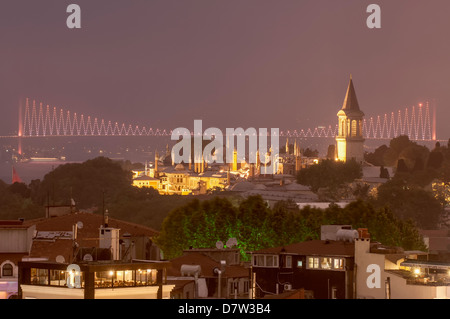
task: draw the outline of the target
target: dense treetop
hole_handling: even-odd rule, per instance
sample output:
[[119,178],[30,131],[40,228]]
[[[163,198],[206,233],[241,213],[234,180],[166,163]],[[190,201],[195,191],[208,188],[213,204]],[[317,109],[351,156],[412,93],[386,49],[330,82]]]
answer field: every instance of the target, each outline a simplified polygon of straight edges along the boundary
[[403,221],[395,216],[387,209],[376,209],[367,202],[359,201],[354,202],[343,208],[333,205],[324,210],[308,207],[301,209],[293,203],[280,201],[271,209],[260,196],[250,196],[238,205],[233,205],[227,198],[216,198],[201,202],[195,199],[188,203],[173,210],[164,221],[160,235],[156,240],[164,253],[165,258],[170,259],[181,255],[183,251],[191,247],[200,248],[214,248],[217,241],[225,242],[230,238],[236,238],[243,258],[247,257],[246,252],[264,248],[281,246],[312,239],[320,239],[320,226],[328,224],[349,224],[356,228],[368,228],[372,238],[386,245],[399,246],[405,249],[425,249],[423,242],[414,224],[410,221]]

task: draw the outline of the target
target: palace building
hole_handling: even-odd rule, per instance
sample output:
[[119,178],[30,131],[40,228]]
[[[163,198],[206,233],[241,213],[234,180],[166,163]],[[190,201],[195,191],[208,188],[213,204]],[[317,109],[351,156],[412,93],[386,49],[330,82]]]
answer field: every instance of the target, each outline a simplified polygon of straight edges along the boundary
[[151,187],[158,191],[161,195],[170,195],[175,194],[179,195],[200,194],[206,194],[208,190],[223,189],[230,184],[230,175],[229,171],[225,169],[213,170],[208,170],[208,165],[204,159],[201,163],[190,163],[187,165],[181,163],[176,165],[172,161],[170,152],[167,147],[166,154],[161,158],[157,150],[155,153],[154,167],[148,167],[147,162],[144,171],[134,171],[133,186],[140,187]]

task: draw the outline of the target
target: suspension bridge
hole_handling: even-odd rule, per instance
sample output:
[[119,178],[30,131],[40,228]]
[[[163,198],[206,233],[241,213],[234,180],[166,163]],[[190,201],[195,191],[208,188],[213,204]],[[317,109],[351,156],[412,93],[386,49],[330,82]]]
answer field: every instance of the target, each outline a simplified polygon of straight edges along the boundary
[[[173,130],[165,128],[155,128],[110,121],[103,118],[94,117],[47,105],[26,99],[25,107],[19,106],[19,125],[17,137],[79,136],[171,136]],[[433,141],[437,140],[436,133],[436,108],[430,106],[429,101],[387,114],[367,117],[363,120],[363,135],[365,139],[390,139],[402,135],[406,135],[412,140]],[[311,128],[288,130],[279,130],[280,137],[305,138],[334,138],[338,133],[338,124]]]

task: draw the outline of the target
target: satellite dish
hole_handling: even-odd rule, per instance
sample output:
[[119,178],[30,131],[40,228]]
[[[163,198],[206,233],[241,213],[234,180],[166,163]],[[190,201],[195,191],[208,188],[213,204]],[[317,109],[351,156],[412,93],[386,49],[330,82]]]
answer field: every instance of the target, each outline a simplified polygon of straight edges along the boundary
[[223,249],[224,245],[223,242],[219,241],[217,241],[216,244],[216,248],[219,249]]
[[93,256],[90,254],[85,254],[83,258],[84,261],[93,261]]
[[78,229],[82,229],[83,227],[83,222],[79,221],[78,220],[77,225]]
[[56,262],[59,263],[65,263],[65,260],[64,256],[60,255],[59,254],[56,258]]
[[237,245],[237,239],[235,238],[229,238],[227,242],[226,243],[227,248],[232,248],[232,247]]

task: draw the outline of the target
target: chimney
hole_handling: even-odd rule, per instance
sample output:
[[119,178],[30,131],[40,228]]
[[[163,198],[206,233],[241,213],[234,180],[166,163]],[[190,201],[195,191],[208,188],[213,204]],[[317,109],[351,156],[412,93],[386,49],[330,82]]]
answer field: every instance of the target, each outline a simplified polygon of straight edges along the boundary
[[105,227],[102,225],[99,229],[99,248],[109,249],[111,252],[111,259],[114,260],[119,260],[120,258],[120,244],[119,240],[120,238],[120,234],[119,236],[120,229],[116,228],[109,227]]
[[365,238],[370,239],[370,235],[367,228],[359,228],[357,229],[359,237],[360,238]]

